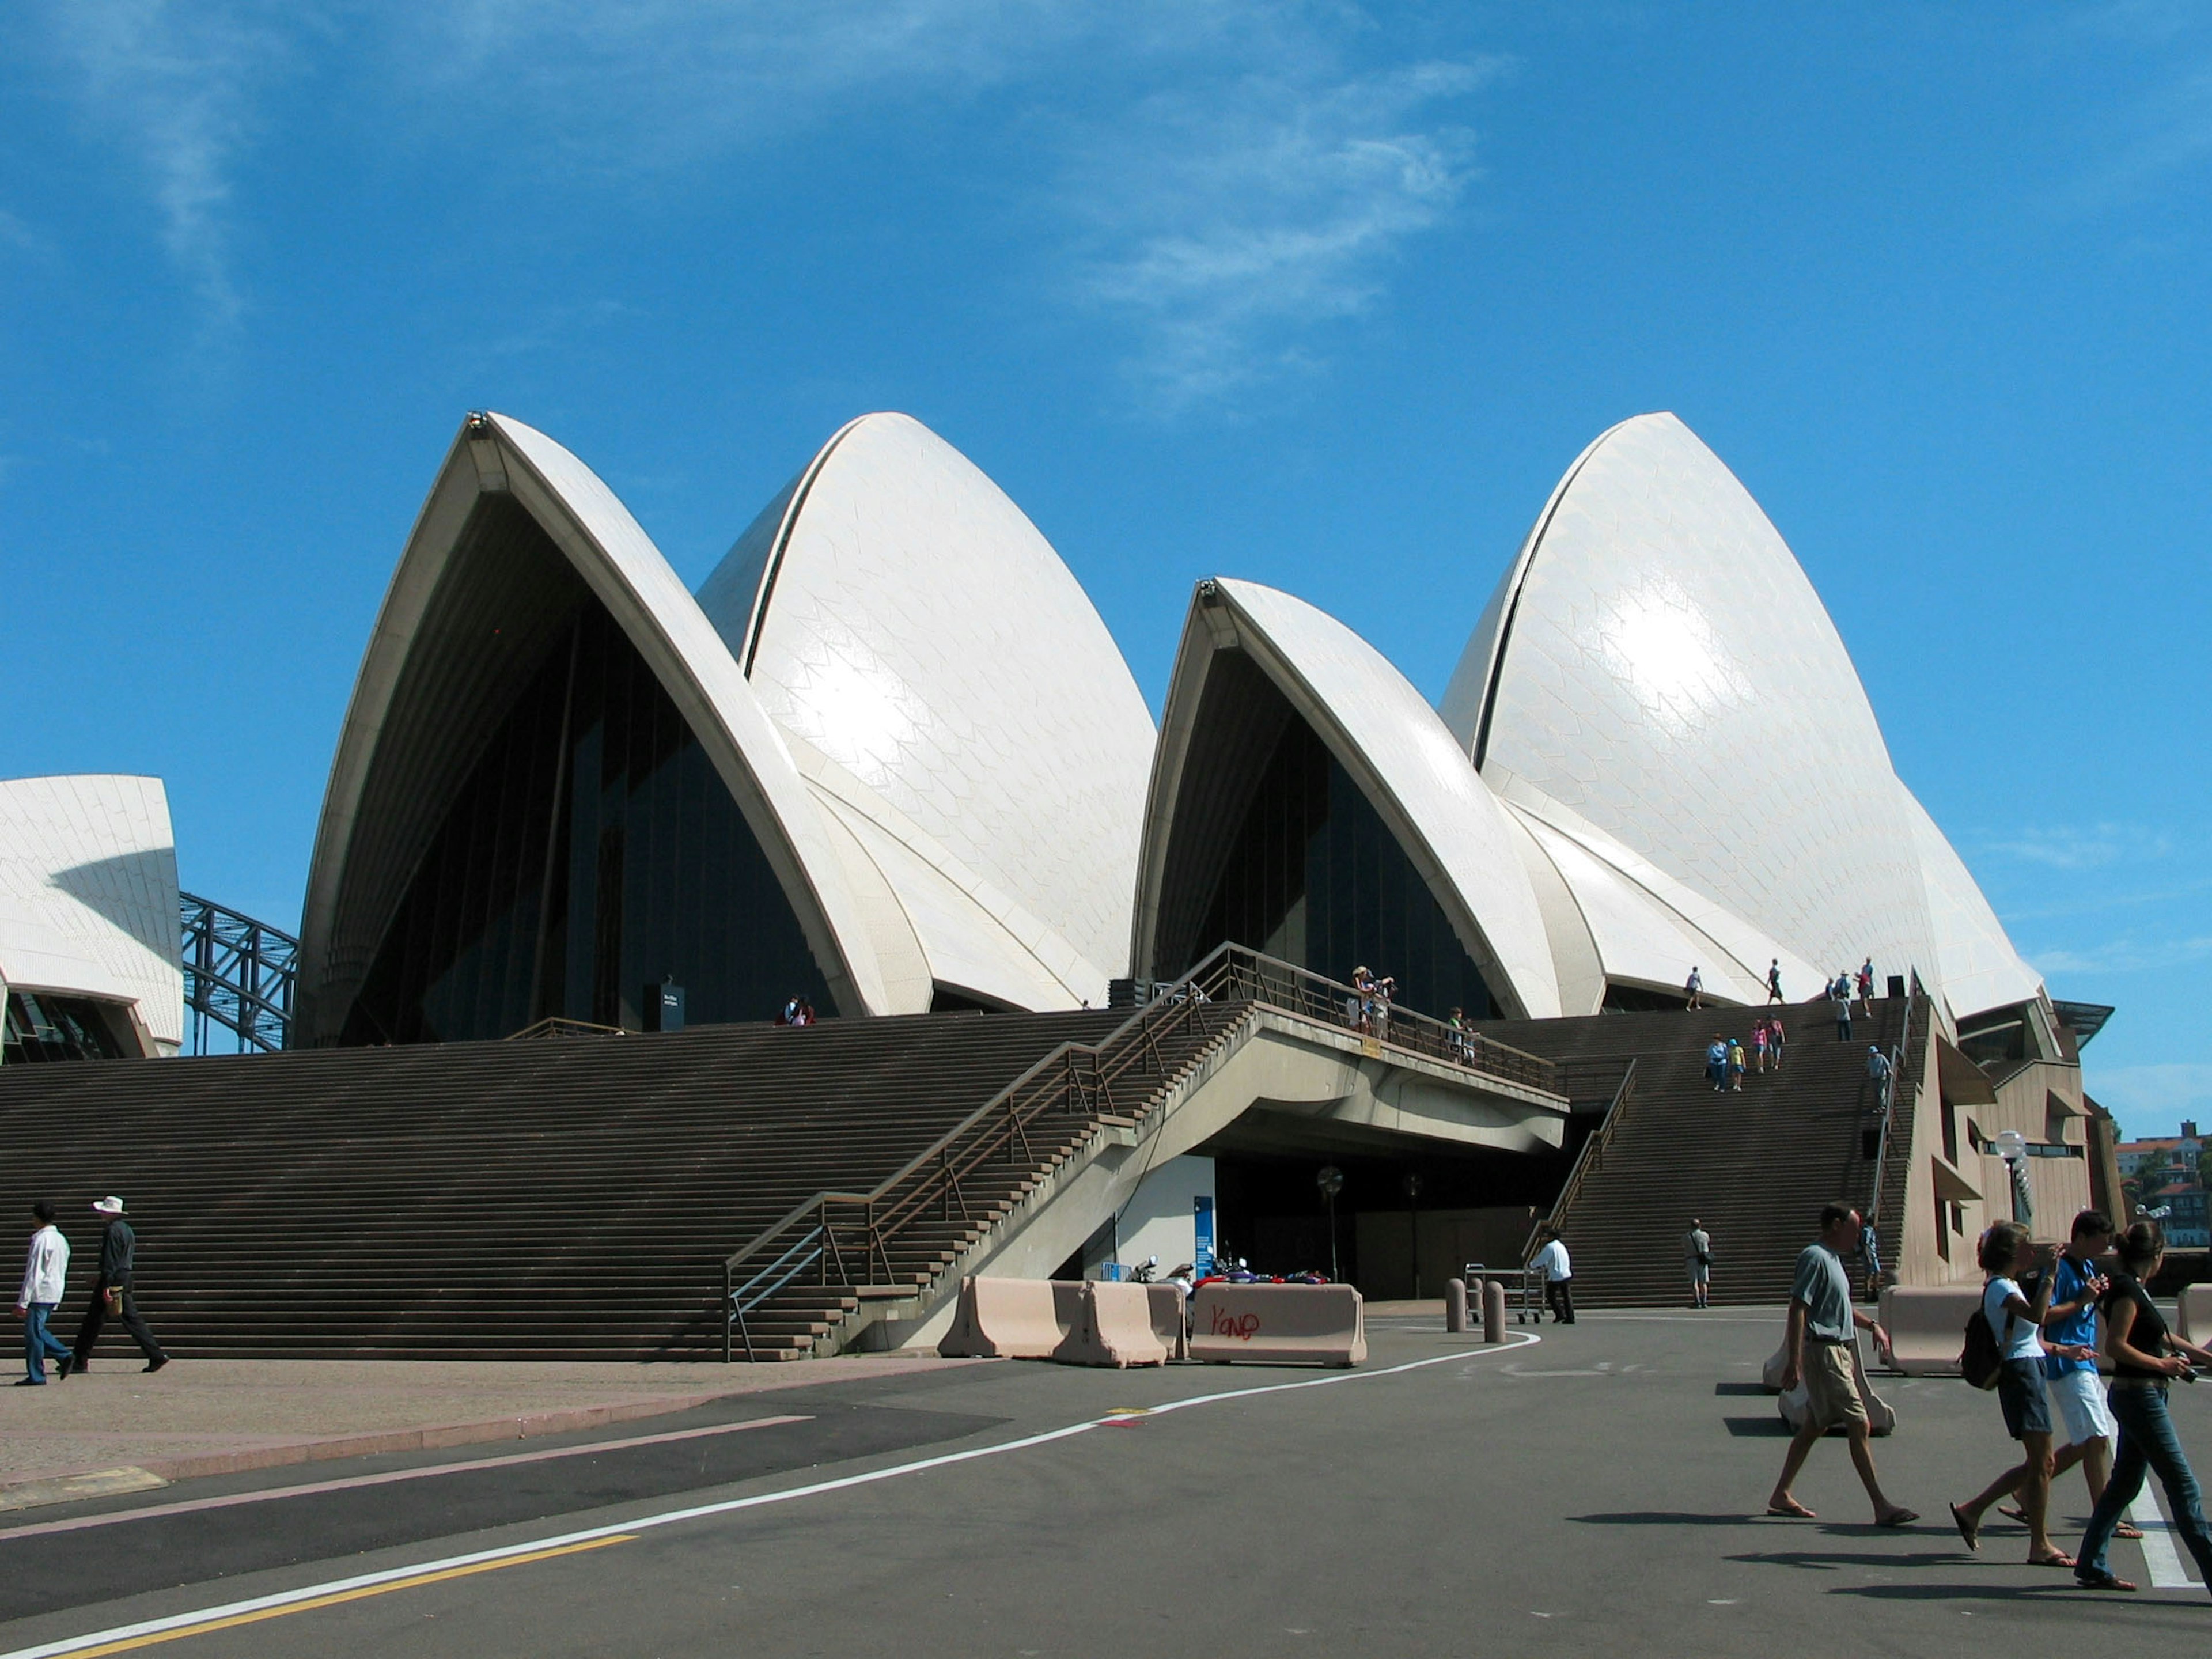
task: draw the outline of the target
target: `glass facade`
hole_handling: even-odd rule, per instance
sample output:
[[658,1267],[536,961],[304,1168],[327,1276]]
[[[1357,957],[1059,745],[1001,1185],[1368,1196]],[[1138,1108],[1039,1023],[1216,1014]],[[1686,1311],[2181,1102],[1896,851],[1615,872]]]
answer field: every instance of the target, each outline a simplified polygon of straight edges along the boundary
[[[94,1000],[11,991],[5,997],[4,1040],[0,1042],[0,1064],[120,1058],[129,1052],[118,1039],[109,1013]],[[116,1008],[112,1018],[119,1021],[129,1018],[124,1009]]]
[[1293,717],[1285,726],[1225,860],[1195,945],[1200,957],[1224,941],[1243,944],[1345,982],[1359,965],[1395,978],[1399,1003],[1442,1018],[1457,1006],[1470,1018],[1493,1018],[1496,1011],[1487,987],[1437,902],[1363,792],[1306,723]]
[[645,986],[671,981],[685,988],[691,1024],[769,1018],[793,995],[806,996],[825,1014],[833,1009],[825,983],[772,869],[698,740],[643,660],[597,600],[586,599],[456,795],[394,915],[343,1029],[346,1044],[499,1038],[550,1015],[639,1030]]

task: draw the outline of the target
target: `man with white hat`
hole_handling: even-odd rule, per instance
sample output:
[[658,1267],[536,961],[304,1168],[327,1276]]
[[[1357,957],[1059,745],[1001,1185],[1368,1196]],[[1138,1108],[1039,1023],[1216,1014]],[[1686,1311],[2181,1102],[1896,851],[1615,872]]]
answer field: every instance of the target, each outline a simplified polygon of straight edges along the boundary
[[88,1370],[88,1360],[108,1315],[117,1315],[146,1358],[145,1372],[159,1371],[169,1360],[137,1310],[133,1291],[135,1259],[135,1231],[125,1218],[122,1199],[111,1195],[95,1201],[91,1208],[104,1218],[105,1227],[96,1279],[70,1360],[64,1362],[64,1375],[82,1375]]

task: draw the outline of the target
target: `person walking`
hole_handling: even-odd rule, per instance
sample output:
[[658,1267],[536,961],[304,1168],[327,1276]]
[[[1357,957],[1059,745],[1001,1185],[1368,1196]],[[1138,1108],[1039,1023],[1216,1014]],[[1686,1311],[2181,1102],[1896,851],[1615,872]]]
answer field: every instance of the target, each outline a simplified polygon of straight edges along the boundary
[[[1986,1276],[1980,1311],[1996,1338],[2001,1363],[1996,1386],[2008,1433],[2023,1447],[2024,1462],[2008,1469],[1971,1500],[1950,1505],[1954,1524],[1969,1550],[1978,1552],[1980,1520],[1988,1508],[2017,1489],[2023,1516],[2029,1531],[2027,1565],[2071,1568],[2075,1561],[2051,1543],[2048,1534],[2047,1512],[2053,1462],[2051,1423],[2044,1384],[2043,1363],[2047,1351],[2069,1358],[2094,1359],[2094,1352],[2068,1345],[2046,1345],[2040,1330],[2050,1304],[2053,1279],[2049,1262],[2039,1262],[2027,1226],[2008,1220],[1991,1226],[1983,1235],[1977,1257]],[[2032,1264],[2043,1267],[2032,1299],[2015,1276]]]
[[123,1200],[112,1194],[95,1201],[91,1208],[104,1218],[104,1231],[96,1278],[70,1358],[63,1361],[62,1375],[85,1375],[94,1346],[109,1315],[117,1316],[137,1343],[145,1360],[144,1372],[158,1372],[169,1360],[139,1313],[134,1296],[135,1231],[125,1218]]
[[1708,1309],[1711,1260],[1710,1235],[1702,1228],[1701,1221],[1693,1218],[1685,1240],[1692,1309]]
[[1839,1041],[1847,1042],[1850,1040],[1851,1012],[1850,981],[1847,975],[1839,972],[1830,988],[1829,994],[1833,1008]]
[[1726,1038],[1717,1033],[1705,1051],[1705,1068],[1707,1076],[1716,1092],[1724,1091],[1727,1087],[1729,1060],[1729,1047]]
[[1869,1018],[1873,1015],[1872,1003],[1876,975],[1869,955],[1863,962],[1856,975],[1859,997]]
[[[2053,1458],[2053,1479],[2077,1465],[2081,1468],[2094,1509],[2109,1484],[2112,1450],[2118,1434],[2094,1358],[2069,1358],[2047,1352],[2043,1362],[2045,1389],[2068,1434],[2068,1443]],[[2100,1346],[2099,1304],[2112,1284],[2098,1265],[2114,1242],[2112,1223],[2102,1211],[2087,1208],[2074,1218],[2068,1245],[2051,1270],[2051,1299],[2041,1326],[2047,1340],[2094,1353]],[[2115,1526],[2115,1537],[2141,1538],[2141,1530],[2123,1522]],[[2024,1512],[2000,1505],[1999,1512],[2014,1520],[2024,1520]]]
[[1875,1085],[1875,1110],[1886,1111],[1890,1102],[1891,1083],[1893,1070],[1891,1060],[1875,1045],[1869,1045],[1866,1064],[1867,1077]]
[[1766,978],[1767,1000],[1771,1003],[1786,1003],[1781,982],[1778,958],[1771,959],[1770,968]]
[[27,1374],[15,1386],[44,1386],[46,1382],[44,1362],[49,1352],[65,1364],[71,1352],[52,1335],[46,1322],[64,1297],[70,1248],[55,1224],[55,1210],[51,1204],[41,1200],[32,1206],[31,1212],[36,1225],[30,1241],[24,1274],[15,1313],[24,1324]]
[[1784,1020],[1779,1014],[1770,1016],[1768,1024],[1769,1043],[1774,1070],[1778,1073],[1782,1069],[1784,1053],[1785,1032]]
[[1858,1328],[1872,1331],[1878,1348],[1888,1347],[1887,1334],[1876,1321],[1854,1309],[1842,1255],[1851,1249],[1861,1219],[1856,1209],[1832,1202],[1819,1212],[1819,1237],[1799,1254],[1788,1314],[1782,1389],[1787,1393],[1802,1382],[1806,1390],[1805,1420],[1793,1437],[1765,1511],[1771,1516],[1813,1519],[1816,1512],[1794,1498],[1792,1486],[1814,1445],[1835,1425],[1845,1429],[1850,1457],[1881,1526],[1902,1528],[1919,1520],[1918,1514],[1889,1499],[1881,1488],[1870,1448],[1869,1416],[1856,1385],[1853,1359]]
[[1858,1251],[1866,1276],[1868,1300],[1879,1303],[1882,1271],[1878,1231],[1870,1218],[1861,1225],[1858,1240]]
[[1699,968],[1693,964],[1685,985],[1686,1011],[1701,1009],[1702,977]]
[[2156,1222],[2141,1221],[2129,1227],[2117,1240],[2118,1266],[2100,1304],[2115,1371],[2108,1402],[2120,1430],[2118,1450],[2111,1475],[2083,1536],[2075,1568],[2076,1581],[2085,1588],[2132,1591],[2136,1586],[2112,1575],[2106,1556],[2121,1516],[2141,1492],[2148,1471],[2157,1472],[2166,1495],[2172,1528],[2183,1538],[2207,1587],[2212,1587],[2212,1540],[2203,1513],[2200,1489],[2167,1413],[2170,1379],[2191,1374],[2193,1364],[2212,1366],[2212,1351],[2172,1336],[2144,1284],[2156,1276],[2166,1250],[2163,1235]]
[[1743,1089],[1743,1079],[1747,1069],[1747,1057],[1741,1041],[1730,1038],[1728,1047],[1727,1066],[1731,1091],[1741,1092]]
[[1755,1068],[1763,1076],[1767,1071],[1768,1049],[1768,1023],[1763,1015],[1755,1021],[1753,1031],[1753,1048]]
[[1545,1299],[1556,1323],[1576,1323],[1571,1290],[1572,1276],[1569,1254],[1559,1232],[1547,1225],[1540,1235],[1546,1242],[1531,1265],[1543,1274]]

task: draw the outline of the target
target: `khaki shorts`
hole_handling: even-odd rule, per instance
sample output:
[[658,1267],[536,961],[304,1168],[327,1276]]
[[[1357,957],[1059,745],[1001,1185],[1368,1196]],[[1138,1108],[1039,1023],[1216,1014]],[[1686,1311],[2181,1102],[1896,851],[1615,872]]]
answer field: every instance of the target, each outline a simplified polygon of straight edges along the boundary
[[1850,1345],[1806,1342],[1802,1373],[1807,1392],[1808,1419],[1824,1430],[1852,1424],[1868,1425],[1869,1417],[1856,1386]]

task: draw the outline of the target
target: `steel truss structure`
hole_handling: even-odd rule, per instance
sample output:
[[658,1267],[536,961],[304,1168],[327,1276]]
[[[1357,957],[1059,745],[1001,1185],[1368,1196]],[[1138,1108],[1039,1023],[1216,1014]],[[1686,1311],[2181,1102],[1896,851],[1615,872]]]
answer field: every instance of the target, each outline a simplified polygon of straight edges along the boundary
[[287,1047],[292,1022],[299,940],[276,928],[190,893],[180,893],[185,1002],[191,1020],[191,1053],[208,1054],[210,1021],[233,1034],[236,1052],[274,1052]]

